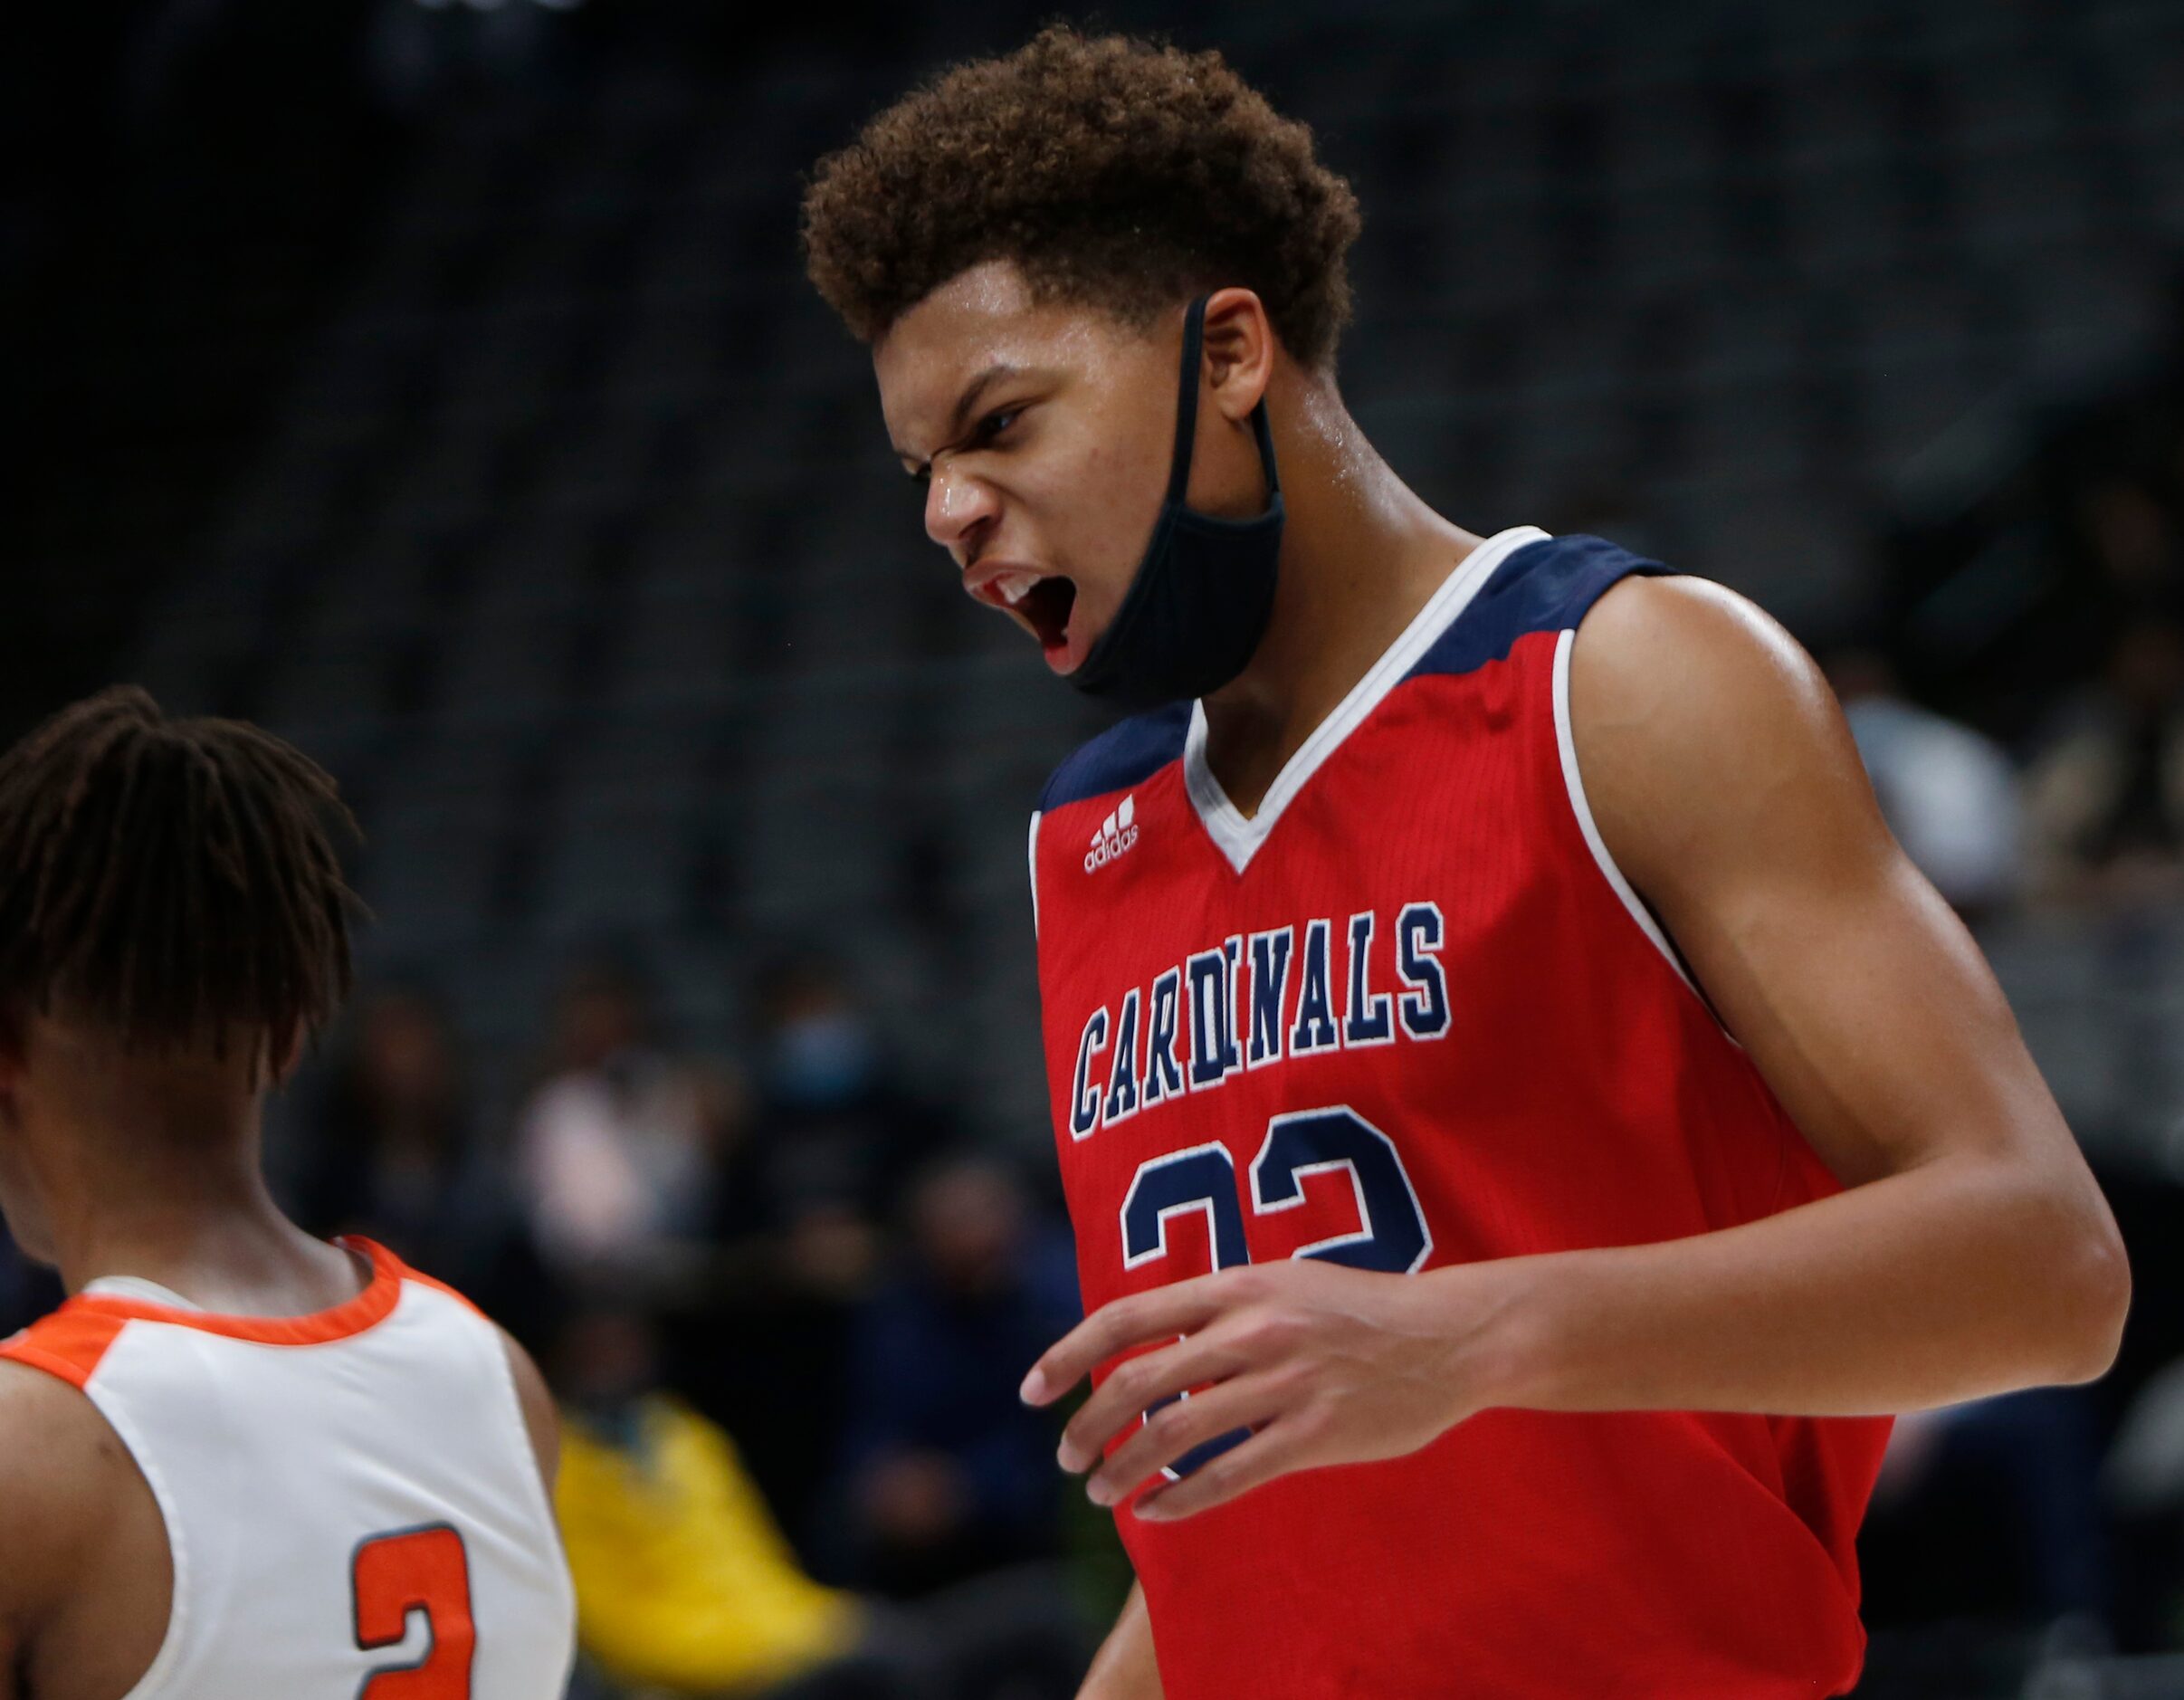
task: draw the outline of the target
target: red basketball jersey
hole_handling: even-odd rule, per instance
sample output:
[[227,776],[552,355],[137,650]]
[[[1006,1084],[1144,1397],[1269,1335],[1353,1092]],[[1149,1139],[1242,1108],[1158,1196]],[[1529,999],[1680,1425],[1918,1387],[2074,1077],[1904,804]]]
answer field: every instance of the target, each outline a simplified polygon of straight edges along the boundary
[[[1031,835],[1045,1040],[1055,1129],[1087,1306],[1220,1266],[1309,1255],[1397,1273],[1531,1253],[1666,1240],[1738,1225],[1836,1191],[1836,1183],[1686,977],[1668,941],[1612,863],[1588,814],[1569,731],[1568,663],[1582,615],[1618,578],[1658,568],[1603,540],[1519,528],[1480,546],[1244,817],[1206,767],[1203,711],[1183,706],[1125,721],[1071,758],[1050,783]],[[1863,1657],[1854,1538],[1889,1428],[1885,1421],[1683,1413],[1556,1414],[1496,1409],[1403,1459],[1295,1475],[1176,1525],[1118,1517],[1146,1594],[1168,1700],[1565,1700],[1578,1695],[1767,1700],[1847,1691]]]

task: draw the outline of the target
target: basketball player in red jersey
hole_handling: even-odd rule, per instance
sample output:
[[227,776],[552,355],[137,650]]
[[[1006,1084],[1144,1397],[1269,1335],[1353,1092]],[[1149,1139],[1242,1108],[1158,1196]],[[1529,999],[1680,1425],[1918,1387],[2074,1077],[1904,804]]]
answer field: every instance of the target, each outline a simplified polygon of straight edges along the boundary
[[288,1223],[269,1199],[258,1163],[262,1098],[348,988],[348,893],[326,827],[339,811],[332,780],[290,746],[239,722],[167,720],[142,692],[117,689],[64,712],[0,758],[0,1209],[23,1248],[59,1269],[71,1299],[0,1350],[0,1700],[199,1700],[212,1695],[310,1700],[550,1700],[564,1691],[573,1655],[574,1604],[548,1497],[557,1443],[551,1400],[525,1354],[463,1301],[369,1242],[319,1243]]
[[[1486,1700],[1604,1695],[1757,1700],[1845,1693],[1862,1660],[1854,1539],[1893,1412],[2101,1374],[2116,1350],[2129,1281],[2113,1223],[1972,941],[1887,836],[1835,704],[1803,652],[1750,603],[1603,542],[1515,528],[1482,539],[1433,512],[1378,457],[1343,406],[1333,362],[1358,215],[1346,185],[1218,59],[1052,29],[1012,56],[960,66],[884,113],[815,173],[805,215],[813,279],[873,352],[888,432],[969,593],[1022,625],[1058,674],[1138,711],[1057,771],[1032,827],[1033,877],[1055,1134],[1090,1315],[1029,1371],[1024,1396],[1044,1405],[1093,1379],[1060,1456],[1117,1514],[1140,1582],[1085,1686],[1098,1700]],[[1504,264],[1483,231],[1469,264]]]

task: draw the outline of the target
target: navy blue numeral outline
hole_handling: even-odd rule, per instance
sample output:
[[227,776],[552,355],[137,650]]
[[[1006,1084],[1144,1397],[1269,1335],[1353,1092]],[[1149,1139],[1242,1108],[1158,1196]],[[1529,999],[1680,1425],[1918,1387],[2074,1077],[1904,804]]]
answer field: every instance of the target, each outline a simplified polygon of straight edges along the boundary
[[[1274,1215],[1304,1204],[1304,1179],[1321,1173],[1346,1173],[1358,1206],[1360,1228],[1301,1247],[1292,1256],[1396,1274],[1414,1273],[1428,1260],[1434,1245],[1423,1209],[1394,1141],[1346,1104],[1274,1115],[1249,1172],[1254,1215]],[[1134,1269],[1168,1256],[1168,1223],[1170,1217],[1203,1211],[1207,1220],[1209,1246],[1216,1271],[1251,1262],[1233,1156],[1216,1141],[1151,1159],[1138,1168],[1119,1212],[1125,1269]],[[1162,1468],[1165,1478],[1174,1482],[1249,1437],[1249,1429],[1235,1429],[1200,1445]],[[1140,1414],[1144,1422],[1186,1392],[1164,1399]]]

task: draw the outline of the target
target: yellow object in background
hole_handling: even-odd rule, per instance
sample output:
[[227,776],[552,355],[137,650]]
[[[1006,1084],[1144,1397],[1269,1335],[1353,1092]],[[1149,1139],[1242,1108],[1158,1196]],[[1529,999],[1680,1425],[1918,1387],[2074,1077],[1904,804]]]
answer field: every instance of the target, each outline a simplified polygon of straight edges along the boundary
[[579,1638],[586,1653],[616,1680],[701,1694],[755,1692],[796,1676],[850,1649],[859,1635],[862,1610],[854,1597],[820,1586],[803,1574],[727,1434],[677,1400],[651,1395],[637,1403],[629,1444],[612,1443],[573,1414],[567,1420],[557,1504],[578,1599]]

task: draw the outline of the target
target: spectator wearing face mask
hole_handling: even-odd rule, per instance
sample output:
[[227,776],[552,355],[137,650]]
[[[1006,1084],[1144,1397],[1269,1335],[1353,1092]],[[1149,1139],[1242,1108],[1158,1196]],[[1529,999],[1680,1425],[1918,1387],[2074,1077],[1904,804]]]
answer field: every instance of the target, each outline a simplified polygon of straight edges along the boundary
[[763,977],[759,990],[760,1027],[755,1123],[731,1201],[743,1226],[792,1233],[809,1220],[853,1221],[872,1234],[889,1216],[906,1181],[934,1152],[944,1133],[940,1118],[904,1087],[843,969],[822,957],[799,957],[782,961]]
[[733,1277],[720,1294],[714,1348],[693,1371],[704,1401],[739,1437],[751,1467],[791,1533],[816,1554],[823,1499],[838,1461],[851,1332],[859,1308],[882,1268],[889,1225],[910,1180],[948,1138],[946,1119],[906,1089],[841,966],[808,953],[781,960],[760,977],[751,1122],[724,1166],[718,1233],[733,1249]]

